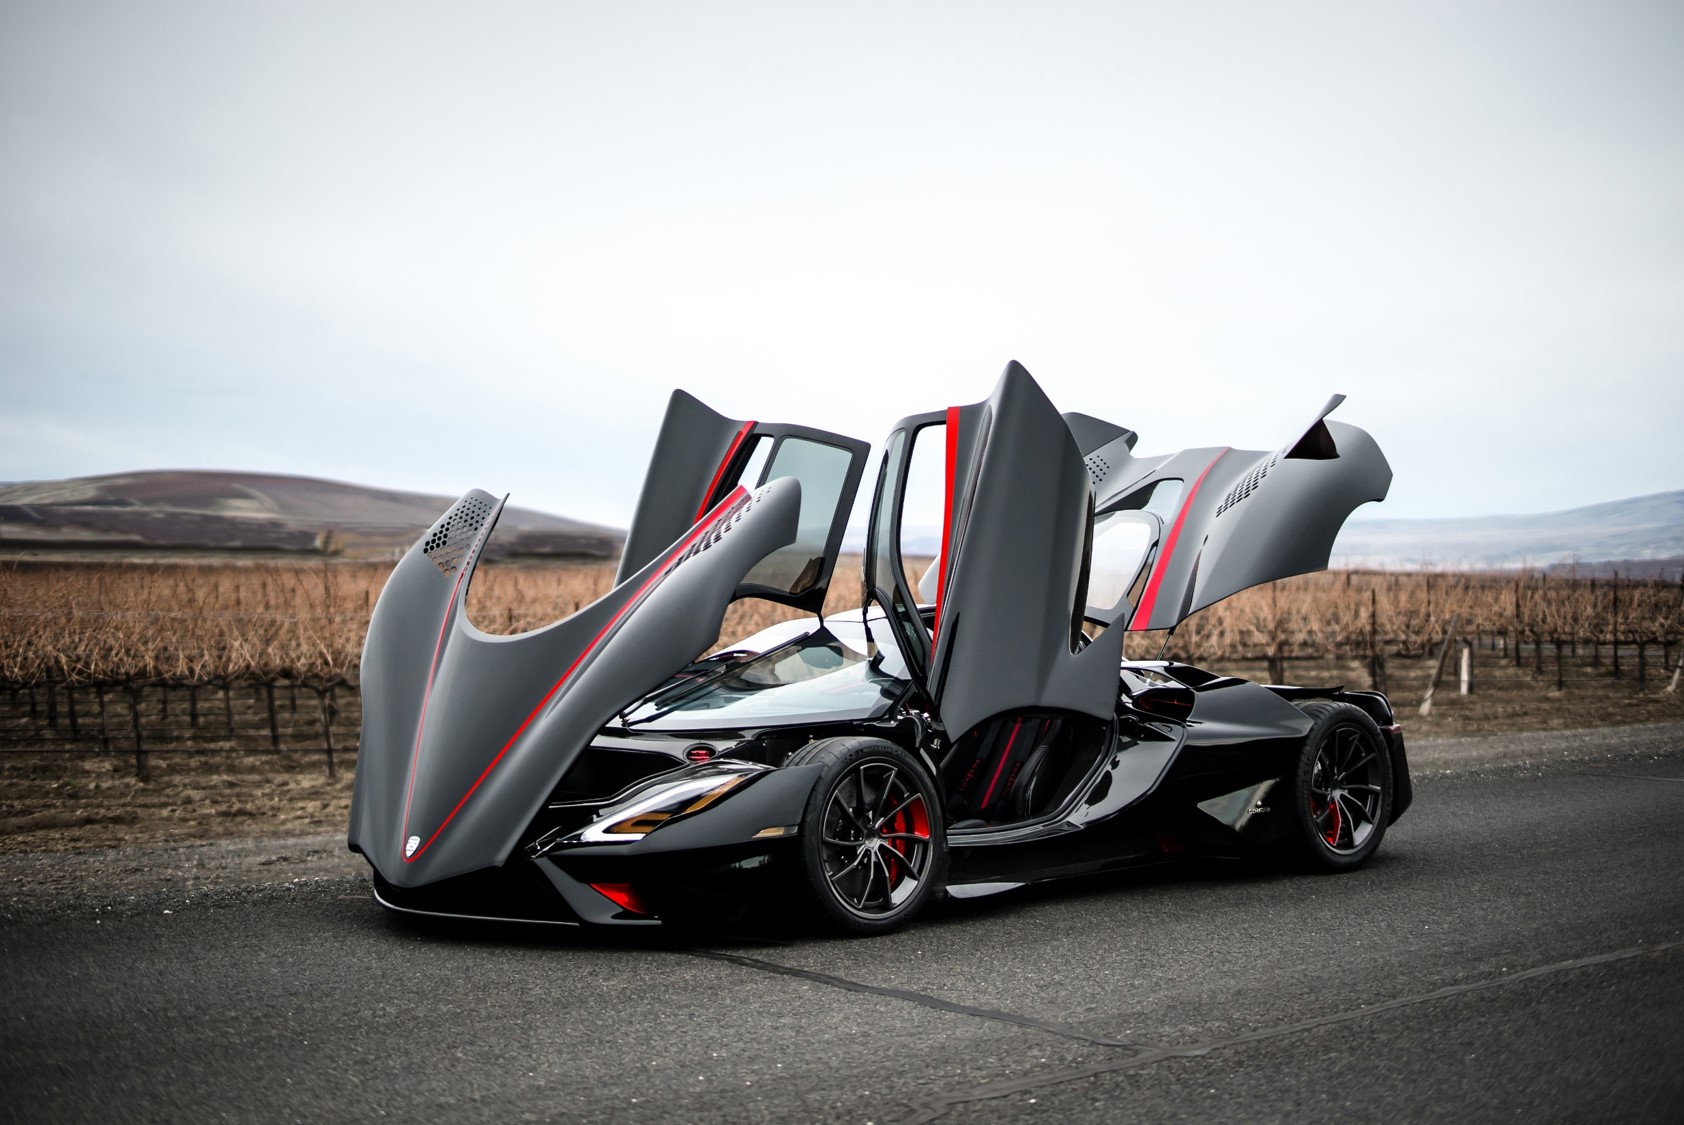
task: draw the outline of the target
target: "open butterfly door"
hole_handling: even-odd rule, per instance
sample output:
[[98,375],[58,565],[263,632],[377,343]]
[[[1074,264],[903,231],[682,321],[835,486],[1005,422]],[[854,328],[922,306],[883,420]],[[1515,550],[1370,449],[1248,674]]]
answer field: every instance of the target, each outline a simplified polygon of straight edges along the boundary
[[[1092,475],[1069,425],[1022,366],[1012,362],[987,401],[903,419],[890,436],[874,503],[866,557],[868,596],[884,606],[910,667],[921,679],[950,738],[957,738],[991,716],[1034,710],[1068,712],[1106,721],[1114,714],[1123,631],[1109,628],[1090,644],[1080,630],[1088,609],[1087,584],[1094,495]],[[945,459],[945,496],[939,558],[935,565],[932,613],[923,613],[901,556],[900,523],[913,449],[922,441],[942,441]]]
[[684,391],[676,390],[671,397],[622,556],[616,584],[641,570],[740,483],[752,489],[771,480],[792,477],[800,481],[802,494],[797,538],[759,562],[744,579],[736,595],[758,597],[817,613],[822,606],[869,449],[867,442],[807,427],[726,418]]

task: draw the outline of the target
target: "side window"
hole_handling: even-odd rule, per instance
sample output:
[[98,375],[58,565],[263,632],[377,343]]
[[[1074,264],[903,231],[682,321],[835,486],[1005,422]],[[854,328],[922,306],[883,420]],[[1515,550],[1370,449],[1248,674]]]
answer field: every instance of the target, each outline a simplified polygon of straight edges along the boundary
[[883,474],[876,493],[876,506],[871,523],[873,571],[870,580],[871,585],[886,595],[892,595],[896,588],[893,570],[893,560],[897,557],[895,536],[897,532],[893,519],[895,502],[900,490],[903,448],[907,437],[906,430],[896,430],[890,438],[883,457]]
[[1091,561],[1087,596],[1088,616],[1103,619],[1110,618],[1127,602],[1130,591],[1159,540],[1162,522],[1149,511],[1124,511],[1107,512],[1094,519]]
[[757,484],[789,476],[800,480],[802,496],[796,540],[766,557],[750,571],[743,582],[797,596],[817,585],[825,563],[826,546],[853,460],[849,450],[805,438],[785,436],[776,443]]
[[1166,478],[1155,482],[1129,495],[1119,503],[1112,503],[1107,505],[1112,511],[1133,510],[1150,512],[1166,523],[1174,520],[1185,488],[1183,481],[1177,478]]
[[919,428],[912,435],[913,446],[907,468],[900,526],[900,550],[909,585],[922,605],[934,604],[940,573],[946,497],[946,423],[937,423]]

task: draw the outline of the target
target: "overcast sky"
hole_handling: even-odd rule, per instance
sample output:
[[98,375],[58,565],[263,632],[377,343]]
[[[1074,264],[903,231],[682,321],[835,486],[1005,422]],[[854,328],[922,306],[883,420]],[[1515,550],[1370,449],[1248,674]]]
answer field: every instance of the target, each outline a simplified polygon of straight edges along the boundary
[[1542,511],[1684,486],[1684,4],[1660,3],[639,4],[0,3],[0,480],[170,467],[275,470],[448,494],[482,486],[526,505],[623,526],[669,389],[681,385],[728,415],[818,425],[878,442],[897,416],[984,397],[1008,358],[1023,361],[1057,403],[1138,429],[1142,454],[1210,444],[1272,449],[1295,437],[1332,391],[1350,395],[1337,417],[1374,433],[1397,474],[1389,502],[1359,515],[1412,517]]

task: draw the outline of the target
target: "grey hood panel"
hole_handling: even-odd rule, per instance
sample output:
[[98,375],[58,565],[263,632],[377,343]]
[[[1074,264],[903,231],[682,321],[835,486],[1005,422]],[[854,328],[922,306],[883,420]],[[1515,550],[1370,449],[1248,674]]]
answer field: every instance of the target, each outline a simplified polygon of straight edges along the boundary
[[1177,510],[1164,516],[1166,532],[1129,626],[1133,630],[1171,628],[1196,611],[1254,585],[1326,568],[1336,536],[1353,509],[1365,502],[1384,500],[1392,477],[1390,466],[1369,433],[1325,418],[1344,398],[1335,395],[1305,432],[1280,450],[1269,452],[1216,448],[1193,449],[1161,458],[1134,460],[1128,483],[1118,482],[1100,502],[1101,510],[1128,505],[1129,498],[1160,481],[1179,480],[1185,484]]
[[362,661],[363,722],[349,839],[394,886],[412,887],[503,863],[579,751],[620,709],[653,690],[714,642],[734,590],[758,561],[795,539],[801,498],[800,481],[782,477],[754,490],[736,489],[601,600],[546,628],[514,636],[485,635],[468,621],[464,610],[470,576],[501,505],[483,492],[470,492],[399,562],[374,609]]

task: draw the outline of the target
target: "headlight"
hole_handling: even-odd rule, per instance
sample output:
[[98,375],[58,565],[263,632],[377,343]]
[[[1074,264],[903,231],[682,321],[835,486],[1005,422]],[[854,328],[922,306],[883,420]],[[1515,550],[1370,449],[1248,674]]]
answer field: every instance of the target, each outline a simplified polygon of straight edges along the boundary
[[750,775],[743,774],[721,777],[717,773],[663,787],[609,812],[604,818],[583,831],[580,838],[586,842],[629,842],[641,838],[672,818],[701,811],[747,780]]

